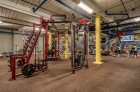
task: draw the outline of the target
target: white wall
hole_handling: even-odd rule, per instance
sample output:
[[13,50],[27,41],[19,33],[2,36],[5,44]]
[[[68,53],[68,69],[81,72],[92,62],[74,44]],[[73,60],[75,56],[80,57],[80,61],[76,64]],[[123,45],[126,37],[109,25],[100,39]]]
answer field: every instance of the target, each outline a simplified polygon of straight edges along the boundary
[[[14,34],[13,39],[14,44],[14,48],[13,48],[15,52],[15,45],[18,45],[19,47],[19,49],[23,49],[23,37],[25,37],[21,34]],[[36,42],[37,47],[39,44],[39,47],[43,48],[43,37],[39,37],[37,44]],[[34,48],[34,50],[35,50],[35,49]],[[42,49],[41,50],[42,52]],[[34,52],[34,54],[35,54],[35,53]]]
[[12,34],[0,33],[0,54],[1,56],[3,52],[12,52]]
[[[19,46],[19,49],[23,49],[23,37],[25,37],[21,34],[12,34],[12,31],[13,30],[10,30],[0,29],[1,32],[11,32],[11,33],[0,33],[0,54],[1,56],[3,52],[14,52],[15,54],[15,48],[16,50],[15,45],[17,45]],[[37,44],[38,45],[41,47],[41,52],[43,49],[43,37],[39,37]]]
[[41,49],[42,52],[43,48],[43,37],[39,37],[38,42],[39,42],[39,46]]
[[19,49],[23,49],[23,35],[21,34],[14,34],[13,37],[13,48],[14,54],[16,49],[15,45],[18,45],[19,47]]

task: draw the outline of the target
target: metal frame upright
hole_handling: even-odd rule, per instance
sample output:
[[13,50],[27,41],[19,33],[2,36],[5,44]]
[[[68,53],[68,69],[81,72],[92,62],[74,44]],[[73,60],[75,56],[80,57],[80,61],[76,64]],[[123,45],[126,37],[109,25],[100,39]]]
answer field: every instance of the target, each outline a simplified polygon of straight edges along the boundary
[[[72,46],[71,54],[71,58],[72,70],[72,74],[75,74],[75,68],[79,66],[77,65],[75,65],[75,60],[76,56],[75,58],[76,54],[76,42],[75,33],[79,31],[77,30],[76,26],[78,25],[82,25],[86,26],[88,21],[89,20],[80,20],[80,22],[79,20],[77,24],[77,22],[72,22],[71,25],[71,48]],[[87,34],[86,30],[81,31],[84,32],[84,66],[82,66],[88,68],[88,63],[87,56],[88,58],[87,50],[88,48],[87,43],[87,39],[86,32]]]
[[[19,54],[17,55],[13,54],[10,56],[11,64],[12,66],[10,70],[11,70],[12,74],[12,77],[8,80],[15,80],[17,75],[18,76],[24,75],[22,73],[16,74],[16,63],[17,59],[24,60],[22,59],[26,59],[26,64],[29,64],[29,61],[32,53],[34,49],[39,36],[41,32],[41,29],[44,25],[46,29],[46,31],[45,40],[43,37],[43,48],[45,49],[45,53],[43,55],[43,60],[45,60],[45,66],[43,68],[37,69],[34,71],[37,72],[44,70],[46,68],[48,68],[48,58],[47,60],[48,52],[48,23],[44,23],[44,20],[42,16],[40,19],[40,24],[33,24],[33,32],[31,33],[35,32],[35,26],[40,26],[40,29],[37,34],[35,40],[31,49],[28,55],[26,56],[25,54],[23,57],[24,52],[23,54]],[[32,36],[34,35],[29,36],[31,37],[30,38],[31,41],[32,37],[31,36]],[[27,47],[28,49],[28,46]],[[35,66],[36,68],[36,65]]]

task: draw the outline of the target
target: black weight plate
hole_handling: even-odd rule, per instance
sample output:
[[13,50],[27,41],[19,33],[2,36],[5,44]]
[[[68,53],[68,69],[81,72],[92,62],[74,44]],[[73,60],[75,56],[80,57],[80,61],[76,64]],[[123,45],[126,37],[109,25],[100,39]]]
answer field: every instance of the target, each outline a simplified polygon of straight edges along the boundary
[[26,75],[26,69],[27,69],[29,65],[27,64],[25,64],[22,68],[21,72],[22,72],[23,75]]
[[35,65],[31,64],[30,65],[32,73],[34,73],[36,68]]
[[25,76],[30,77],[33,73],[32,74],[32,69],[29,65],[26,70],[26,72]]
[[22,63],[19,59],[17,62],[17,66],[19,67],[22,66]]
[[33,74],[32,69],[30,65],[31,64],[27,65],[29,64],[25,64],[22,68],[22,74],[27,77],[31,76]]
[[43,67],[43,65],[42,64],[38,64],[38,69],[44,68]]

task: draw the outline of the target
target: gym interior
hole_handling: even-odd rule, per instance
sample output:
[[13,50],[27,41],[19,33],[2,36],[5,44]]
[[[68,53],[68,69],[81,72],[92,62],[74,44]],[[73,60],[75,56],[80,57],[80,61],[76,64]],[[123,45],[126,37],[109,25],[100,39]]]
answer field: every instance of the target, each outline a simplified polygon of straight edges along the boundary
[[140,0],[0,0],[0,68],[0,92],[140,92],[140,60],[139,62],[140,54]]

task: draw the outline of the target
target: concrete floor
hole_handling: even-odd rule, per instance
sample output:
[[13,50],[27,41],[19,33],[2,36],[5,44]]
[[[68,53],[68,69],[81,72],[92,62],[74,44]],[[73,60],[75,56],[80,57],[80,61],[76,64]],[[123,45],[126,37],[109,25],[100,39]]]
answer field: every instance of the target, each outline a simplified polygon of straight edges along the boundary
[[0,73],[0,92],[140,92],[140,60],[139,58],[135,59],[132,58],[122,57],[102,56],[104,64],[100,65],[95,65],[91,63],[96,59],[94,55],[91,56],[89,56],[89,69],[83,69],[75,72],[77,73],[75,74],[71,74],[71,69],[70,60],[68,59],[62,59],[58,61],[50,61],[49,63],[49,67],[46,71],[36,74],[35,73],[33,77],[28,78],[24,78],[24,76],[21,77],[14,81],[8,81],[8,80],[11,76],[11,72],[7,72],[9,69],[7,59],[0,58],[0,68],[1,66]]

